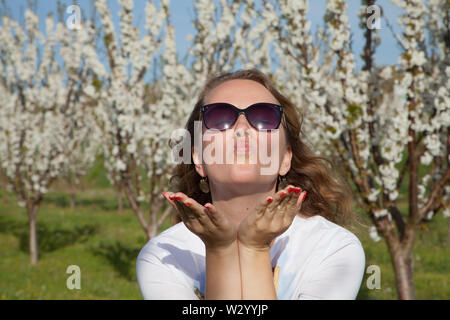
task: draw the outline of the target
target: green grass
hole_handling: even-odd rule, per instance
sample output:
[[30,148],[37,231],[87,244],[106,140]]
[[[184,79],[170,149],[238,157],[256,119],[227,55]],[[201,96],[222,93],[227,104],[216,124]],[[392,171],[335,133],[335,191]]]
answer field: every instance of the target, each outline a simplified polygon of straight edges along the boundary
[[[17,206],[14,195],[0,189],[0,299],[141,299],[135,272],[135,263],[138,252],[146,242],[145,235],[134,214],[124,199],[124,211],[117,213],[117,196],[105,179],[101,162],[97,162],[83,180],[81,190],[77,193],[75,210],[69,209],[69,196],[63,184],[54,185],[46,196],[38,214],[39,263],[34,266],[30,266],[28,250],[28,225],[25,209]],[[416,299],[448,299],[450,295],[449,277],[450,271],[450,258],[447,240],[447,221],[440,212],[433,220],[425,225],[416,242],[414,257]],[[363,245],[366,256],[366,268],[370,265],[378,265],[381,269],[381,289],[367,289],[366,282],[370,274],[365,274],[357,299],[397,299],[392,263],[384,241],[375,242],[371,240],[365,227],[360,227],[356,232]],[[69,265],[78,265],[81,270],[81,290],[68,290],[65,284],[70,275],[65,272]],[[365,216],[361,215],[363,221],[368,227],[370,224]],[[406,207],[402,206],[401,210],[406,213]],[[163,228],[170,227],[167,222]]]
[[[116,209],[102,208],[102,201],[97,205],[78,205],[74,211],[51,202],[43,204],[38,214],[39,263],[35,266],[29,264],[27,219],[24,210],[13,203],[0,202],[0,250],[1,254],[0,265],[0,299],[141,299],[135,275],[135,262],[138,252],[145,242],[145,236],[133,213],[128,208],[119,214]],[[78,265],[81,270],[81,290],[69,290],[66,286],[66,280],[70,275],[65,273],[68,265]]]
[[[450,296],[450,264],[449,245],[447,242],[447,225],[448,221],[440,212],[433,220],[423,225],[422,229],[417,239],[414,251],[414,282],[416,299],[448,299]],[[366,283],[371,274],[365,274],[362,283],[357,299],[397,299],[397,295],[393,268],[390,256],[387,250],[387,246],[382,238],[379,242],[375,242],[369,237],[368,233],[362,230],[357,234],[363,246],[366,257],[366,270],[369,265],[376,265],[380,267],[381,273],[381,289],[368,289]]]

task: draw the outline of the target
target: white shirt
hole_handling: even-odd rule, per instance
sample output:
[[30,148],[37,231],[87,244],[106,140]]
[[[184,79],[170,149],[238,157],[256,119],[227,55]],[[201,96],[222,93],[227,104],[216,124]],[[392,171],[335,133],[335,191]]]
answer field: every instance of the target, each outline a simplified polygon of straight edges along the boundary
[[[351,232],[321,216],[317,215],[309,218],[295,217],[292,224],[284,233],[277,237],[270,251],[272,268],[279,266],[279,276],[277,292],[278,299],[292,300],[297,299],[355,299],[359,290],[364,273],[365,265],[365,254],[359,239]],[[137,279],[144,299],[162,299],[166,300],[177,299],[183,300],[198,299],[197,290],[205,297],[206,279],[205,256],[205,247],[203,241],[181,222],[161,233],[152,239],[143,247],[138,256],[136,265]]]

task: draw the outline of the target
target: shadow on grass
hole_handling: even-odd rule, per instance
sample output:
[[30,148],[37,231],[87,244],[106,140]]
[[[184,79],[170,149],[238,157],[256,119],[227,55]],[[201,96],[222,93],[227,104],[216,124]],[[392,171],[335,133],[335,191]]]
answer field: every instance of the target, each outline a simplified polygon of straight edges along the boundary
[[[96,208],[97,207],[103,210],[108,211],[117,211],[118,207],[117,198],[110,199],[100,198],[90,198],[88,199],[84,198],[80,198],[76,196],[75,199],[75,207],[80,206],[84,207],[85,206],[92,207]],[[66,208],[70,207],[69,194],[47,194],[45,197],[44,202],[54,204],[60,207]],[[123,209],[130,208],[130,207],[126,199],[123,199]]]
[[[51,228],[39,221],[37,225],[38,249],[39,254],[53,251],[67,246],[76,243],[84,242],[99,231],[99,226],[90,224],[80,226],[76,226],[70,229],[65,229]],[[29,252],[29,231],[27,222],[21,222],[0,217],[0,233],[4,233],[11,234],[19,238],[19,249],[24,252]]]
[[103,257],[109,262],[120,275],[130,281],[136,281],[135,267],[135,263],[138,255],[141,249],[139,248],[132,247],[122,243],[120,241],[116,241],[112,243],[103,242],[92,247],[91,249],[94,255]]

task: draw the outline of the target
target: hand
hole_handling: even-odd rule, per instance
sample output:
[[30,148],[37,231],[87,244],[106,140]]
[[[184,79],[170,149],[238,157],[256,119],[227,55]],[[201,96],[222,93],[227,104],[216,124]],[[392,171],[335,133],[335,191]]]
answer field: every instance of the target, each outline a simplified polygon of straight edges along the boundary
[[205,204],[205,206],[201,205],[193,199],[180,192],[176,193],[166,192],[162,192],[163,196],[171,203],[180,215],[182,220],[188,229],[199,237],[204,243],[206,248],[210,250],[220,249],[229,247],[233,242],[237,240],[237,233],[234,225],[210,203]]
[[238,238],[239,244],[251,249],[260,250],[270,250],[271,244],[276,238],[287,230],[300,209],[302,203],[306,195],[306,191],[302,192],[300,188],[296,188],[291,185],[283,189],[278,191],[273,197],[269,197],[256,207],[255,211],[247,216],[241,223],[238,228]]

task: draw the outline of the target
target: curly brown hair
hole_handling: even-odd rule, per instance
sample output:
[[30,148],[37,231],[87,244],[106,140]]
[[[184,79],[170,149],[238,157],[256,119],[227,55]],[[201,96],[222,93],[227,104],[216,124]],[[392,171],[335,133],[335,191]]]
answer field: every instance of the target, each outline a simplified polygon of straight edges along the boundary
[[[307,191],[307,196],[302,204],[301,211],[302,215],[307,216],[320,215],[333,222],[342,226],[347,226],[350,221],[352,209],[351,187],[337,174],[337,170],[333,170],[333,163],[326,158],[314,154],[301,138],[305,134],[301,131],[303,118],[298,112],[296,106],[276,89],[268,76],[256,69],[250,69],[226,73],[211,77],[206,82],[190,115],[185,128],[189,131],[191,139],[191,145],[194,146],[194,122],[201,120],[201,108],[204,104],[206,96],[215,88],[226,81],[238,79],[253,80],[266,87],[278,101],[283,108],[282,124],[286,132],[287,142],[291,147],[292,152],[291,167],[285,176],[288,183]],[[211,194],[202,192],[199,187],[201,176],[197,173],[191,154],[191,160],[190,164],[180,163],[175,169],[175,174],[170,178],[171,187],[177,192],[182,192],[203,205],[212,201]],[[174,223],[182,222],[180,216],[175,216]],[[278,191],[278,181],[276,187]]]

